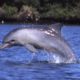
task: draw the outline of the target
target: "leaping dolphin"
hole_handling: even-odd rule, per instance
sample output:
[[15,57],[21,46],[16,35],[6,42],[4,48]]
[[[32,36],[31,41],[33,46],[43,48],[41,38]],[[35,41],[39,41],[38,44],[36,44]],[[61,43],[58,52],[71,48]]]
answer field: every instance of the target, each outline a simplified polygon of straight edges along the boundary
[[[47,27],[46,26],[44,27],[45,26],[39,27],[22,28],[13,30],[6,35],[3,40],[3,43],[0,47],[0,49],[4,49],[4,48],[13,46],[17,45],[21,45],[25,47],[31,51],[33,53],[35,53],[39,50],[37,49],[42,49],[47,51],[49,52],[53,52],[53,54],[57,56],[53,57],[55,58],[54,61],[55,59],[54,63],[72,63],[76,62],[76,58],[74,53],[67,42],[66,41],[61,35],[61,30],[62,24],[58,23],[56,23],[52,25]],[[58,56],[58,61],[57,59]]]

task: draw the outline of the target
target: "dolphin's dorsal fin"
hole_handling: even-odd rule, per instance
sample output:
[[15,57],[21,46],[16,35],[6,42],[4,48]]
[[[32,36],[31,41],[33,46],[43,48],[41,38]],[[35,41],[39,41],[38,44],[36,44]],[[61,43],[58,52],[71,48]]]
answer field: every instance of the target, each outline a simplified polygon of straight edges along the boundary
[[60,23],[56,23],[49,26],[49,27],[53,34],[55,31],[56,33],[61,34],[61,29],[63,25]]

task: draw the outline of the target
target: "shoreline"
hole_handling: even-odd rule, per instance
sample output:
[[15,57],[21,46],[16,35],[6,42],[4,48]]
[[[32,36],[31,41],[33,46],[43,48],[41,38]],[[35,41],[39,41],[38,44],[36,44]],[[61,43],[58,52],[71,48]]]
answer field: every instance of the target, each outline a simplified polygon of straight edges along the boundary
[[36,24],[53,24],[58,22],[59,23],[67,24],[72,25],[80,25],[80,19],[78,18],[69,18],[71,19],[60,18],[56,19],[52,18],[48,17],[50,18],[41,18],[37,21],[31,20],[32,19],[25,20],[27,19],[23,19],[9,18],[0,18],[0,24],[25,24],[29,23]]

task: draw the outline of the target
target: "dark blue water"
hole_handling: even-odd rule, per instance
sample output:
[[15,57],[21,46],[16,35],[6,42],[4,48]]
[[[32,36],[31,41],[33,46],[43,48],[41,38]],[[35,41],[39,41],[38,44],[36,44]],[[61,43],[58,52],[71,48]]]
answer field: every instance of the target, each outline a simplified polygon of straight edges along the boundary
[[[23,47],[18,46],[14,47],[8,49],[8,48],[4,50],[0,50],[0,80],[80,80],[80,64],[54,64],[46,62],[47,60],[48,62],[51,58],[50,55],[47,54],[47,52],[39,51],[38,54],[35,55],[35,60],[29,64],[29,62],[30,62],[32,58],[32,54],[27,50]],[[62,32],[61,32],[64,37],[68,42],[71,46],[75,53],[78,59],[80,58],[80,26],[65,26],[62,28]],[[24,27],[26,26],[24,25],[0,25],[0,44],[1,44],[3,37],[10,31],[16,28],[20,27]],[[32,26],[30,25],[25,25],[28,27]]]

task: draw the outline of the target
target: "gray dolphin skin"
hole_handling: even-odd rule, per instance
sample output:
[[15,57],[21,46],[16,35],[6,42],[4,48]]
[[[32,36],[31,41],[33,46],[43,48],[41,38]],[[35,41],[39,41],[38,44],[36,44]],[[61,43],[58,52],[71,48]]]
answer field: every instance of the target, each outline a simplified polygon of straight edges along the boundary
[[60,23],[57,23],[53,24],[47,27],[48,26],[43,27],[45,26],[39,27],[31,27],[27,28],[26,26],[26,28],[22,28],[13,30],[7,34],[4,38],[3,43],[0,47],[0,49],[4,49],[5,48],[14,46],[19,45],[21,45],[25,47],[33,53],[37,53],[38,51],[38,49],[45,50],[49,52],[52,52],[54,56],[53,64],[54,63],[74,63],[76,62],[76,58],[74,53],[67,42],[66,41],[61,35],[61,29],[63,25]]

